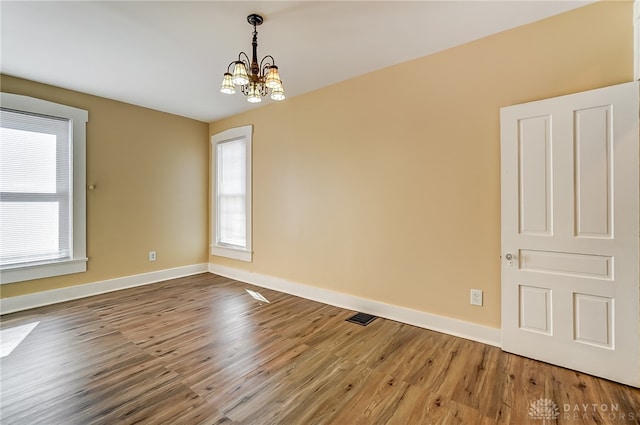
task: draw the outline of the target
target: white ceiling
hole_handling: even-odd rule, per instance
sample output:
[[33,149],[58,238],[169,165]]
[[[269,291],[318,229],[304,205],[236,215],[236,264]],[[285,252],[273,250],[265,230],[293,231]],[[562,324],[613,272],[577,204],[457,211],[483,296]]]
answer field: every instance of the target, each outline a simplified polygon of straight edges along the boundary
[[279,66],[287,96],[291,97],[388,66],[420,57],[495,33],[582,6],[593,1],[522,1],[398,1],[132,1],[70,2],[48,1],[42,2],[1,0],[0,5],[1,42],[0,72],[61,87],[101,96],[209,122],[273,102],[267,98],[257,105],[249,104],[241,94],[223,95],[219,91],[222,75],[241,50],[250,53],[252,28],[246,21],[246,16],[253,12],[263,14],[265,21],[258,29],[258,58],[271,53]]

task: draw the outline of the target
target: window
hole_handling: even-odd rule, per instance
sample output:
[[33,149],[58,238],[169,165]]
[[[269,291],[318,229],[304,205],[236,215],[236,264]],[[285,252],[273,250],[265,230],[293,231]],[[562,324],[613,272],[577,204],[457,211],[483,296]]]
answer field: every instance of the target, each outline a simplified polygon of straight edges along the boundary
[[251,154],[252,126],[245,126],[228,130],[212,136],[212,162],[213,166],[212,199],[213,205],[211,254],[251,262],[252,258],[251,241]]
[[1,284],[86,271],[85,157],[87,111],[34,98],[1,92],[0,103],[0,259]]

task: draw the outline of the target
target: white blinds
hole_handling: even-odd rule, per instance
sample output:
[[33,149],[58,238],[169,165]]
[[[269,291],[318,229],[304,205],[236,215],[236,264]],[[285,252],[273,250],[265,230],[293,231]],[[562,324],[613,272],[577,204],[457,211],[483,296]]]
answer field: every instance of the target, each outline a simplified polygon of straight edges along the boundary
[[218,212],[218,243],[220,244],[246,248],[246,140],[242,138],[217,144],[217,197],[216,201]]
[[29,114],[17,111],[2,109],[0,113],[0,266],[19,264],[48,260],[69,258],[71,249],[71,218],[70,123],[69,119]]

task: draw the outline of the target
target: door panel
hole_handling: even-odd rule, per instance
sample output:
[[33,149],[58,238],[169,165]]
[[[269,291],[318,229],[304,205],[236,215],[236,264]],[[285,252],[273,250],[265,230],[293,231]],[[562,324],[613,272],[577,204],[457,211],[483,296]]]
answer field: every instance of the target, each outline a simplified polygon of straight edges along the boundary
[[518,165],[520,186],[519,191],[519,199],[520,234],[552,235],[551,224],[551,192],[552,182],[550,158],[551,147],[550,122],[550,116],[544,116],[527,118],[519,121],[518,148]]
[[576,132],[575,137],[575,173],[576,237],[596,237],[611,238],[611,180],[612,170],[611,109],[611,105],[597,107],[575,111]]
[[613,299],[609,297],[602,297],[585,294],[574,293],[574,305],[575,341],[578,342],[613,349],[613,336],[612,332],[613,308]]
[[519,326],[522,330],[539,333],[547,335],[552,335],[551,307],[551,293],[548,288],[544,288],[520,285],[520,321]]
[[639,246],[639,101],[638,83],[634,82],[582,93],[502,108],[501,112],[502,200],[502,344],[504,350],[640,387]]

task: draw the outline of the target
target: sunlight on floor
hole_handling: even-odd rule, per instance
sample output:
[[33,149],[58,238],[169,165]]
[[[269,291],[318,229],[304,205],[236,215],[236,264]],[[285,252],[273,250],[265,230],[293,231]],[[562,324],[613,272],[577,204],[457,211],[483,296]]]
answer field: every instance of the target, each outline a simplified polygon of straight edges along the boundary
[[246,291],[247,292],[255,299],[262,302],[270,303],[264,296],[259,293],[259,292],[247,289],[245,289]]
[[0,329],[0,358],[8,356],[29,334],[40,322],[35,322],[7,329]]

